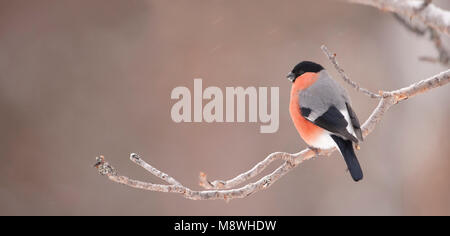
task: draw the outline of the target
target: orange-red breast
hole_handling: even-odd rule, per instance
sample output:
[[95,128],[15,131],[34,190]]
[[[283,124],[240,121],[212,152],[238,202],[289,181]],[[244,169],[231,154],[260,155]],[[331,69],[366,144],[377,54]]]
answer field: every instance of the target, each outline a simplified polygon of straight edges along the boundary
[[292,85],[289,108],[291,117],[297,130],[301,137],[310,147],[318,149],[328,149],[336,146],[344,158],[352,177],[356,181],[363,179],[363,174],[353,148],[353,144],[363,140],[359,121],[351,106],[350,100],[344,88],[334,81],[322,66],[316,63],[308,61],[303,61],[295,66],[287,77],[293,84]]

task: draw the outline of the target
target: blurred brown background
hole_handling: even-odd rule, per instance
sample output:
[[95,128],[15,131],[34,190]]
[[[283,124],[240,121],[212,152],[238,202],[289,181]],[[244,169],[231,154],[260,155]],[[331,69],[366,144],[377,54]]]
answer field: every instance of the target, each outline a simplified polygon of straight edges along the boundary
[[[353,79],[373,91],[398,88],[443,71],[445,66],[417,61],[419,56],[438,55],[431,43],[408,32],[389,15],[376,9],[337,1],[265,0],[172,0],[168,1],[122,0],[42,0],[36,1],[14,0],[0,0],[0,140],[0,215],[306,215],[450,215],[450,127],[450,87],[443,87],[404,102],[390,110],[376,130],[367,138],[358,154],[365,173],[365,180],[356,184],[350,178],[342,158],[336,153],[329,158],[321,158],[304,163],[268,189],[245,199],[230,201],[189,201],[179,195],[141,191],[115,184],[100,176],[92,166],[96,155],[103,154],[123,174],[136,178],[155,182],[159,181],[128,160],[129,152],[137,152],[150,163],[173,176],[189,187],[199,190],[197,173],[204,170],[213,179],[227,179],[248,169],[272,151],[296,152],[306,147],[295,130],[288,114],[290,83],[283,77],[300,60],[314,60],[327,67],[332,75],[342,83],[332,66],[320,50],[320,45],[325,44],[336,53],[341,64]],[[169,113],[174,101],[170,99],[170,91],[179,85],[193,89],[193,78],[203,78],[203,86],[257,86],[280,86],[280,129],[275,134],[260,134],[258,123],[173,123]],[[366,119],[377,103],[345,85],[353,99],[353,106],[362,121]],[[448,0],[433,1],[444,9],[450,9]]]

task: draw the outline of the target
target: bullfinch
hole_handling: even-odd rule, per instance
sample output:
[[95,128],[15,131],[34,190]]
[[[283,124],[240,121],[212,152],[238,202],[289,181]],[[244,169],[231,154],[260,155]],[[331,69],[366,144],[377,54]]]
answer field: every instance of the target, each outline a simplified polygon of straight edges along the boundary
[[363,173],[354,151],[353,144],[363,140],[360,123],[353,109],[347,92],[334,80],[330,76],[322,66],[316,63],[308,61],[303,61],[296,65],[287,77],[292,83],[289,108],[291,117],[297,130],[301,137],[311,149],[329,149],[335,147],[340,151],[347,165],[349,171],[354,181],[360,181],[363,177]]

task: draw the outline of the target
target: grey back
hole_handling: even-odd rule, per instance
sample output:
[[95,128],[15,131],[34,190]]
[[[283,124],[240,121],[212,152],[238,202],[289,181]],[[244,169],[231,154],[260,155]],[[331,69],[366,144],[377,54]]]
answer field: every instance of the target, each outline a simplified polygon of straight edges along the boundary
[[347,110],[346,102],[350,104],[349,96],[344,88],[340,86],[337,82],[330,77],[326,70],[322,70],[319,74],[316,82],[309,87],[301,91],[299,95],[299,103],[302,108],[308,108],[312,110],[307,119],[313,121],[319,117],[328,110],[329,107],[333,105],[339,110]]

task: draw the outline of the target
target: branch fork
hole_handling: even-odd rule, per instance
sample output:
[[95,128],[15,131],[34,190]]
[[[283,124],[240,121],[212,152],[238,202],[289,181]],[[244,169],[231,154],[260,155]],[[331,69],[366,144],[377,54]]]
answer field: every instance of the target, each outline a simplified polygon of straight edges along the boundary
[[[197,200],[210,200],[221,199],[227,201],[237,198],[243,198],[251,195],[261,190],[268,188],[280,178],[305,161],[317,156],[328,156],[335,151],[335,149],[321,150],[313,150],[309,148],[294,154],[283,152],[276,152],[271,154],[248,171],[241,174],[229,180],[221,180],[209,181],[206,174],[201,172],[199,176],[199,185],[207,190],[199,191],[195,191],[182,185],[179,181],[167,174],[159,170],[147,163],[135,153],[130,154],[130,160],[162,180],[168,184],[156,184],[134,180],[125,176],[119,176],[115,168],[105,161],[103,156],[97,157],[95,166],[101,175],[105,175],[112,181],[135,188],[152,191],[179,193],[188,199]],[[408,98],[427,91],[430,89],[442,86],[450,82],[450,69],[439,74],[411,85],[407,87],[392,91],[386,92],[379,91],[379,95],[361,87],[356,83],[350,80],[338,63],[336,59],[336,54],[332,54],[326,46],[322,46],[322,50],[336,68],[344,80],[357,90],[371,98],[375,98],[380,100],[378,105],[362,126],[363,136],[365,137],[373,131],[388,109],[399,102]],[[259,174],[275,160],[284,160],[283,164],[271,173],[261,178],[257,181],[238,188],[233,188],[255,177]]]
[[[191,200],[210,200],[221,199],[227,202],[234,199],[247,197],[257,192],[268,188],[286,174],[304,162],[317,156],[328,156],[336,150],[335,148],[326,150],[314,150],[307,148],[297,153],[276,152],[269,155],[251,169],[228,180],[219,180],[209,181],[206,174],[201,172],[199,176],[199,185],[205,189],[200,191],[193,190],[183,185],[174,178],[150,165],[134,153],[130,154],[130,160],[143,168],[167,184],[157,184],[135,180],[128,177],[119,175],[115,168],[108,163],[103,156],[97,157],[95,166],[100,174],[106,176],[112,181],[134,188],[152,191],[171,193],[178,193]],[[361,87],[349,78],[336,59],[336,54],[330,52],[326,46],[321,46],[322,50],[345,82],[358,91],[373,99],[378,99],[379,103],[361,127],[364,138],[368,136],[382,119],[385,113],[394,105],[413,96],[426,92],[434,88],[440,87],[450,83],[450,68],[431,77],[397,90],[391,91],[381,91],[375,93]],[[412,1],[388,0],[348,0],[352,2],[373,6],[405,16],[417,16],[422,22],[430,27],[435,31],[450,35],[450,13],[436,7],[428,0],[421,2],[416,0]],[[236,187],[247,181],[254,178],[276,160],[283,160],[282,164],[271,173],[241,187]],[[434,40],[436,45],[440,44],[440,37]]]

